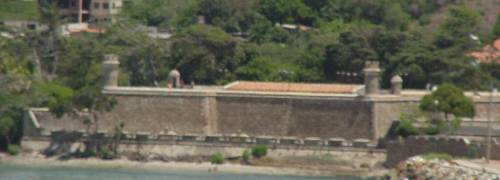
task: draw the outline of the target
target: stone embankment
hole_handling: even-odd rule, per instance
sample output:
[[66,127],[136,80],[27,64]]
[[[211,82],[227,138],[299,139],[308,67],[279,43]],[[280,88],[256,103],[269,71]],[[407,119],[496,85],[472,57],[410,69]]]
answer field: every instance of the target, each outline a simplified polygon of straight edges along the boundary
[[427,160],[419,156],[417,156],[407,160],[407,161],[402,163],[396,168],[398,175],[398,179],[429,179],[452,180],[500,180],[500,174],[483,169],[479,168],[470,167],[453,160],[441,160],[437,159]]

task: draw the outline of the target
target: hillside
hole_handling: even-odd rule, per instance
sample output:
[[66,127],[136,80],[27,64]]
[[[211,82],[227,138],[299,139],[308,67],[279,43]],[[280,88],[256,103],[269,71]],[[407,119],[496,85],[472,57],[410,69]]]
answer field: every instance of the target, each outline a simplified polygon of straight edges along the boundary
[[37,20],[39,15],[38,16],[37,4],[35,0],[0,0],[0,20]]

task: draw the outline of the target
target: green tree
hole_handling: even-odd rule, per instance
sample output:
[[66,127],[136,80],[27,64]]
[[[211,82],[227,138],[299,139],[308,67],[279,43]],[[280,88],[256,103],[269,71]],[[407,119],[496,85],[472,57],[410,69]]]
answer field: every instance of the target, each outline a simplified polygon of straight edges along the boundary
[[[111,110],[117,102],[114,99],[101,93],[104,85],[102,74],[102,65],[103,55],[106,50],[98,41],[91,37],[81,36],[81,37],[69,39],[65,44],[65,51],[63,55],[63,60],[60,65],[61,67],[58,71],[59,78],[52,82],[41,85],[42,92],[46,92],[49,98],[45,101],[45,105],[49,106],[50,110],[59,117],[65,114],[79,115],[87,116],[90,122],[94,127],[93,133],[97,133],[99,129],[99,113]],[[86,151],[99,152],[99,143],[90,136],[86,143]]]
[[271,42],[281,43],[285,43],[288,41],[290,34],[285,30],[279,27],[273,26],[270,21],[266,20],[263,20],[258,22],[250,28],[249,33],[249,39],[253,42],[259,43],[259,44]]
[[452,47],[456,48],[458,52],[462,52],[477,47],[479,44],[469,37],[472,34],[478,34],[478,19],[479,15],[478,13],[468,9],[464,6],[451,6],[448,11],[448,15],[446,19],[441,26],[435,39],[435,43],[438,47],[443,48],[447,48]]
[[475,114],[475,109],[474,104],[470,98],[466,97],[461,89],[451,84],[443,84],[435,91],[431,94],[423,97],[420,102],[420,109],[426,111],[431,112],[435,111],[444,113],[444,117],[447,122],[451,121],[450,120],[450,114],[457,118],[464,117],[468,117],[472,118]]
[[263,20],[263,18],[255,9],[256,0],[204,0],[199,3],[199,15],[203,16],[208,24],[220,27],[227,32],[247,32],[251,26],[259,21]]
[[[101,46],[106,47],[120,56],[120,63],[122,68],[120,74],[120,83],[124,85],[139,86],[158,86],[167,79],[169,71],[172,69],[172,65],[168,57],[170,53],[169,50],[169,42],[162,39],[156,39],[149,36],[141,28],[137,28],[138,24],[129,22],[117,22],[109,28],[103,36],[97,38],[103,42]],[[87,37],[96,40],[96,37]]]
[[324,72],[327,79],[334,81],[344,81],[341,79],[339,79],[337,73],[340,72],[352,72],[360,74],[360,72],[364,66],[364,62],[368,60],[376,60],[376,54],[370,47],[366,38],[358,34],[353,31],[349,31],[341,34],[338,43],[329,44],[326,48],[325,57]]
[[[189,23],[194,23],[194,13],[186,13],[198,4],[198,0],[133,0],[135,1],[130,1],[125,5],[123,10],[121,14],[131,20],[139,22],[148,26],[158,26],[164,28],[174,28],[179,21],[189,21]],[[182,19],[184,18],[189,18],[189,20]],[[182,17],[186,15],[190,17]]]
[[40,75],[45,75],[41,78],[52,80],[56,75],[56,74],[63,49],[63,42],[61,30],[62,28],[60,27],[63,21],[64,21],[59,14],[59,10],[56,1],[50,0],[38,0],[40,17],[40,22],[46,24],[48,28],[46,31],[40,32],[32,32],[36,34],[30,39],[33,50],[33,58],[35,62],[35,67],[40,68]]
[[493,36],[496,38],[500,38],[500,14],[498,14],[496,20],[496,22],[493,28],[492,33],[493,31]]
[[260,13],[266,17],[273,23],[298,23],[306,25],[313,25],[315,20],[315,19],[310,8],[304,4],[302,0],[275,0],[271,1],[263,0],[259,0],[259,9]]
[[12,117],[1,116],[0,119],[0,136],[4,137],[7,145],[11,144],[10,137],[10,132],[13,126],[14,126],[14,121],[10,118]]
[[171,48],[172,50],[171,58],[175,67],[179,69],[185,82],[196,81],[194,82],[205,84],[222,84],[234,80],[234,72],[244,57],[244,54],[240,46],[239,40],[229,35],[219,28],[205,25],[195,25],[177,34],[173,39]]

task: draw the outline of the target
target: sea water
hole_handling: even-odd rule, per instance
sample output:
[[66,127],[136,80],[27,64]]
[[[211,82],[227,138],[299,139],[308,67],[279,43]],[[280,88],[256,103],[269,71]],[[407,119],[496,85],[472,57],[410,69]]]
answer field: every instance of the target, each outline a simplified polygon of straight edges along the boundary
[[350,177],[316,177],[294,176],[264,175],[241,174],[223,173],[214,173],[199,171],[177,171],[173,170],[159,171],[138,170],[114,168],[76,168],[54,167],[36,167],[24,166],[0,165],[0,180],[328,180],[358,180],[362,178]]

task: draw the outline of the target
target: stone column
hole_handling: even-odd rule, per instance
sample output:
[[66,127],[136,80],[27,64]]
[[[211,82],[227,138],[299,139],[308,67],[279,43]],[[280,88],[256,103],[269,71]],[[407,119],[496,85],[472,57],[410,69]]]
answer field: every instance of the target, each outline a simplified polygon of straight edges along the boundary
[[169,84],[170,88],[181,88],[180,79],[181,75],[179,71],[175,69],[171,71],[170,70],[169,77],[169,82],[170,80]]
[[104,56],[105,58],[105,60],[103,64],[103,70],[105,81],[105,86],[117,87],[118,85],[119,65],[120,64],[118,58],[118,56],[114,54],[108,54]]
[[399,75],[396,75],[391,78],[391,94],[398,95],[400,95],[402,90],[402,86],[403,80]]
[[364,76],[365,94],[368,95],[379,94],[380,88],[379,80],[380,76],[380,72],[379,63],[375,61],[368,61],[365,63],[365,67],[363,70]]
[[78,9],[77,14],[78,23],[82,23],[83,21],[83,0],[77,0],[78,5],[77,6]]

